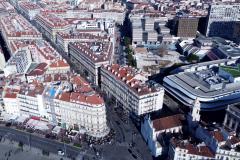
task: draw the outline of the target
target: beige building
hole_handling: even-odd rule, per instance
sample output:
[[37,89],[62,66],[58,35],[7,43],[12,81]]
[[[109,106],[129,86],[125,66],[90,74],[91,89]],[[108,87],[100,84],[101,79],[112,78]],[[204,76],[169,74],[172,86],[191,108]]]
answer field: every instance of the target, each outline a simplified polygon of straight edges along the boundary
[[20,90],[7,88],[4,92],[3,101],[5,108],[6,112],[13,115],[22,116],[34,116],[38,117],[43,120],[47,121],[60,126],[67,129],[74,129],[93,137],[100,138],[106,136],[110,131],[107,124],[106,111],[105,103],[104,102],[100,95],[96,93],[84,79],[79,76],[70,73],[62,74],[44,74],[36,76],[36,80],[33,80],[29,83],[12,83],[13,87],[12,88],[20,87]]
[[8,48],[10,48],[10,41],[13,40],[37,40],[42,39],[42,34],[35,28],[23,17],[20,15],[17,14],[13,15],[1,17],[0,18],[1,33],[6,43]]
[[119,66],[117,63],[112,65],[106,65],[101,68],[101,90],[105,92],[108,97],[111,97],[116,100],[117,104],[125,109],[135,116],[139,116],[145,114],[158,110],[162,108],[163,102],[164,91],[163,87],[156,86],[156,84],[151,84],[146,83],[147,79],[147,76],[133,68],[129,66]]
[[[105,36],[101,36],[88,33],[82,33],[77,31],[72,33],[66,32],[58,32],[56,36],[56,43],[64,52],[68,53],[68,46],[70,42],[87,42],[104,41],[109,41],[107,37]],[[91,30],[90,31],[91,33]]]
[[97,85],[99,85],[100,77],[100,67],[103,65],[111,64],[113,53],[113,46],[112,42],[108,41],[107,42],[101,41],[97,41],[93,42],[78,42],[70,43],[69,46],[69,54],[71,61],[77,65],[81,74],[85,76],[88,80],[88,81],[93,83]]
[[56,40],[56,36],[57,32],[69,31],[71,28],[71,24],[67,21],[62,18],[57,17],[56,15],[52,13],[42,12],[42,13],[37,15],[35,18],[36,23],[37,27],[41,32],[42,33],[50,40],[51,40],[54,44]]

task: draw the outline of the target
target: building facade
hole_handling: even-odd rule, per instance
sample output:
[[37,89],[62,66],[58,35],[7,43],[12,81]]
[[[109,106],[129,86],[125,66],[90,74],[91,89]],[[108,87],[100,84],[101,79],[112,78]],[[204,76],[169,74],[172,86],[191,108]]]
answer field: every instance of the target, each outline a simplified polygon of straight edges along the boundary
[[174,138],[172,138],[169,147],[169,159],[174,160],[179,160],[194,159],[198,160],[199,159],[204,160],[213,159],[215,158],[215,154],[211,151],[209,147],[208,147],[204,144],[195,145],[190,143],[188,140],[182,141],[183,140],[178,140]]
[[240,13],[239,11],[240,7],[238,4],[234,4],[230,5],[230,4],[225,5],[221,4],[222,5],[211,5],[211,7],[209,9],[208,18],[208,22],[206,31],[206,35],[209,36],[217,36],[225,38],[230,38],[234,30],[234,24],[237,20],[238,22],[240,17]]
[[[75,32],[71,33],[67,32],[58,32],[56,36],[56,44],[66,53],[68,53],[68,44],[71,42],[95,42],[96,40],[103,41],[109,41],[109,39],[105,36],[96,35],[88,33]],[[91,30],[90,31],[91,33]]]
[[155,87],[153,83],[152,85],[146,83],[147,78],[141,73],[137,72],[134,68],[127,66],[121,66],[117,64],[112,65],[107,65],[101,68],[101,90],[106,93],[107,97],[115,99],[117,104],[134,115],[137,116],[143,115],[151,112],[156,111],[162,108],[163,102],[164,88],[157,86]]
[[132,23],[132,43],[134,46],[143,45],[154,45],[152,46],[158,45],[160,44],[159,39],[159,34],[156,29],[157,29],[155,24],[159,19],[153,15],[135,14],[136,15],[131,15],[130,19]]
[[150,150],[152,155],[155,157],[157,157],[163,154],[163,153],[166,149],[166,146],[163,146],[163,143],[161,143],[163,138],[161,134],[175,133],[179,133],[182,132],[182,128],[183,124],[182,121],[184,120],[184,116],[180,114],[176,114],[176,115],[169,116],[156,119],[152,120],[151,119],[149,116],[146,116],[143,123],[141,125],[141,133],[148,146]]
[[[105,104],[103,100],[90,86],[84,79],[78,76],[72,74],[68,72],[64,74],[62,73],[45,74],[36,76],[35,79],[28,83],[23,83],[19,84],[10,82],[14,87],[20,87],[18,90],[14,89],[7,88],[4,92],[3,102],[5,106],[5,111],[10,114],[20,116],[33,116],[38,117],[44,120],[60,126],[67,129],[74,129],[93,137],[100,138],[106,136],[110,131],[107,124]],[[9,83],[5,85],[9,86]]]
[[31,2],[21,1],[23,2],[19,2],[19,9],[22,14],[29,20],[33,20],[38,13],[40,13],[41,7],[35,3]]
[[175,32],[174,30],[176,36],[179,37],[196,37],[198,26],[199,19],[196,17],[177,17],[176,20]]
[[99,41],[91,42],[87,41],[89,42],[78,42],[70,43],[69,46],[69,55],[72,62],[78,66],[79,66],[78,69],[90,82],[96,84],[94,85],[99,85],[100,83],[100,67],[103,65],[107,65],[112,63],[113,50],[113,46],[112,42],[108,41],[109,42]]
[[39,30],[51,41],[52,41],[54,44],[56,40],[56,36],[57,32],[59,32],[70,31],[72,27],[70,23],[69,25],[69,22],[63,19],[56,16],[56,15],[52,13],[42,12],[44,13],[37,14],[37,15],[34,20],[36,21],[36,25]]
[[229,105],[226,111],[226,113],[224,121],[224,126],[235,131],[237,133],[239,133],[240,129],[240,107],[238,103],[237,104]]

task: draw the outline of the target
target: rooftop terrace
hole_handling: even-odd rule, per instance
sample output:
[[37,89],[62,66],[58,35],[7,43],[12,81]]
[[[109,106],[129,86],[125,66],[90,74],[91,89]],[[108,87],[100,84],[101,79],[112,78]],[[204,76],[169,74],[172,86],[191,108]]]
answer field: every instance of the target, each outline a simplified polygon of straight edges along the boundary
[[221,70],[222,69],[226,72],[230,73],[234,78],[239,77],[240,77],[240,65],[239,64],[236,66],[221,66]]
[[98,41],[94,42],[78,42],[70,43],[71,48],[72,47],[81,54],[85,55],[87,57],[93,61],[95,63],[106,61],[109,61],[111,57],[112,53],[112,47],[113,47],[111,42],[103,42]]

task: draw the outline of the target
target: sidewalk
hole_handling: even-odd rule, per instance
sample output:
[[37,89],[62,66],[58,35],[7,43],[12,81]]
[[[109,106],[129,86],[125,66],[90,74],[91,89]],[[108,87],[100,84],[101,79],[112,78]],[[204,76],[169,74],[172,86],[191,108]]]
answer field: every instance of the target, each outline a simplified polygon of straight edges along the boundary
[[49,153],[49,155],[44,155],[42,154],[42,150],[32,147],[31,146],[31,150],[28,145],[23,145],[23,148],[19,147],[19,143],[5,138],[2,138],[1,142],[0,143],[0,160],[38,160],[60,160],[61,158],[64,160],[71,160],[68,158],[66,158],[55,154]]

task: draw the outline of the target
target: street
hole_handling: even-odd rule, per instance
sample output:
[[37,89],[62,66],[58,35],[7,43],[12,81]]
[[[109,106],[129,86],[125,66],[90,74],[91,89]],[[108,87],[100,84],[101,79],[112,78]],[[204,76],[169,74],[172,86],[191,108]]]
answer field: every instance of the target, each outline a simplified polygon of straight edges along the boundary
[[[8,135],[7,138],[14,141],[21,142],[26,145],[28,145],[31,147],[33,147],[41,149],[45,151],[57,154],[58,149],[60,149],[65,150],[64,145],[63,143],[59,142],[49,139],[44,138],[28,133],[20,131],[10,128],[4,126],[0,126],[0,136],[4,137],[2,136]],[[77,148],[66,144],[65,146],[66,148],[66,155],[72,157],[77,157],[81,152],[81,150]]]
[[[114,104],[108,104],[107,111],[108,121],[110,122],[109,127],[114,128],[112,129],[116,132],[115,134],[115,138],[112,144],[111,145],[99,146],[95,146],[101,150],[102,150],[104,159],[109,160],[115,159],[124,160],[124,159],[129,160],[133,159],[138,160],[150,160],[153,158],[152,157],[149,150],[140,133],[132,122],[128,115],[119,113],[116,108],[114,110]],[[118,157],[115,156],[118,155]]]
[[[32,149],[30,153],[28,150],[22,149],[18,145],[17,143],[13,143],[10,141],[5,141],[0,143],[0,160],[34,160],[53,160],[57,159],[60,160],[62,157],[56,155],[56,156],[52,154],[48,155],[43,155],[41,151],[36,149],[35,148],[33,152],[33,150]],[[63,160],[70,160],[67,158],[63,158]]]

